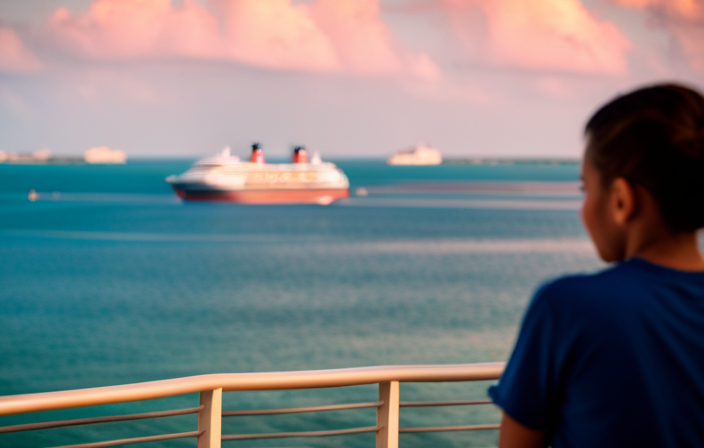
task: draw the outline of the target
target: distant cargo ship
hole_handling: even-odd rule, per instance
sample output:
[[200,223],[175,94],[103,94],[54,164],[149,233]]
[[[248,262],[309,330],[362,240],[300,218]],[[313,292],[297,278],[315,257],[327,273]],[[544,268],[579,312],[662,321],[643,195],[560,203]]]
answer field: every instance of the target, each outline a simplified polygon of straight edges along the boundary
[[424,145],[418,145],[413,147],[401,150],[387,159],[387,164],[392,165],[437,165],[442,163],[442,155],[438,149]]
[[180,198],[191,201],[217,201],[250,204],[303,204],[308,203],[325,205],[349,196],[349,182],[345,174],[335,164],[321,161],[317,152],[309,163],[305,147],[295,147],[293,155],[293,163],[270,164],[265,162],[261,147],[255,143],[252,147],[251,161],[241,161],[239,157],[231,155],[229,146],[222,150],[219,154],[199,160],[191,168],[181,175],[172,175],[166,178]]

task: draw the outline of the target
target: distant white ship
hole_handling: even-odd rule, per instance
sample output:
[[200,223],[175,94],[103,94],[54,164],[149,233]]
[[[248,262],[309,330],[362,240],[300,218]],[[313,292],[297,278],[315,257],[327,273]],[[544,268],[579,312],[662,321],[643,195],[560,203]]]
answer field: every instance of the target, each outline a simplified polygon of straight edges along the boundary
[[239,157],[231,155],[229,146],[216,155],[199,160],[184,174],[170,176],[165,180],[170,183],[179,197],[193,201],[217,201],[253,204],[282,204],[309,203],[325,205],[349,196],[349,182],[346,176],[335,164],[322,161],[316,152],[309,163],[304,147],[296,147],[293,156],[293,163],[270,164],[265,162],[264,157],[259,145],[255,143],[252,147],[251,161],[241,161]]
[[421,144],[399,151],[387,159],[387,165],[438,165],[442,163],[442,156],[439,150],[435,148]]
[[116,149],[112,149],[105,146],[101,146],[99,147],[94,147],[87,150],[84,155],[85,162],[91,164],[122,164],[126,163],[127,156],[123,151]]

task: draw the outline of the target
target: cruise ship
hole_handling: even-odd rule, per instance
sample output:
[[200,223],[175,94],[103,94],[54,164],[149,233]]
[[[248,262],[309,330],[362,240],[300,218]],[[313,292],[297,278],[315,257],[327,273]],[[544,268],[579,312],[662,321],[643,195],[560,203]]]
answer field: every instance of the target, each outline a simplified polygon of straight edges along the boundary
[[292,163],[282,163],[274,164],[266,163],[260,145],[256,143],[252,145],[251,161],[242,161],[239,157],[232,155],[229,146],[216,155],[199,160],[184,174],[167,176],[166,181],[170,183],[178,196],[187,201],[212,201],[233,202],[247,204],[314,204],[327,205],[335,201],[349,196],[349,181],[345,174],[335,164],[322,161],[317,153],[309,161],[305,148],[299,146],[294,149]]

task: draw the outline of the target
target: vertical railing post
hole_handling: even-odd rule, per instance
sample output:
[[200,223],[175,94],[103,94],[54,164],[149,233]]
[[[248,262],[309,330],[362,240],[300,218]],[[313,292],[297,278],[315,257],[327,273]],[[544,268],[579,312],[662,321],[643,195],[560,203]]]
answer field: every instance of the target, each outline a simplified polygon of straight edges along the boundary
[[202,391],[200,394],[200,404],[205,407],[198,413],[198,428],[201,433],[198,438],[198,443],[197,448],[221,448],[221,433],[222,411],[222,387],[214,390]]
[[379,383],[379,401],[384,402],[381,406],[377,408],[377,419],[376,448],[398,448],[399,430],[399,381],[392,381],[390,382]]

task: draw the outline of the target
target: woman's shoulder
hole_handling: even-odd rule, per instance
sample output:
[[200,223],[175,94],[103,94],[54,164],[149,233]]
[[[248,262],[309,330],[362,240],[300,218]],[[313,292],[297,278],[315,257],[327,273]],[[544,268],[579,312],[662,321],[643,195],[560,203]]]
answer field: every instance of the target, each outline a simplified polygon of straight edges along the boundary
[[603,288],[610,288],[619,283],[625,281],[630,281],[633,276],[629,269],[624,269],[624,263],[621,263],[593,273],[587,273],[569,274],[546,281],[538,289],[537,295],[545,295],[549,296],[556,295],[560,296],[566,293],[574,294],[596,289],[600,291]]
[[547,282],[540,287],[535,295],[534,302],[543,302],[545,306],[558,311],[566,308],[573,311],[584,312],[592,310],[603,312],[605,308],[617,307],[637,296],[639,291],[647,287],[647,273],[635,267],[629,262],[623,262],[595,273],[567,275]]
[[583,297],[593,300],[600,298],[607,300],[617,299],[621,301],[637,297],[640,302],[643,296],[647,296],[656,291],[677,290],[672,292],[682,292],[686,289],[695,289],[704,292],[704,273],[682,271],[662,266],[637,258],[632,258],[595,273],[587,274],[568,275],[545,283],[538,291],[537,296],[545,296],[552,300],[572,300]]

